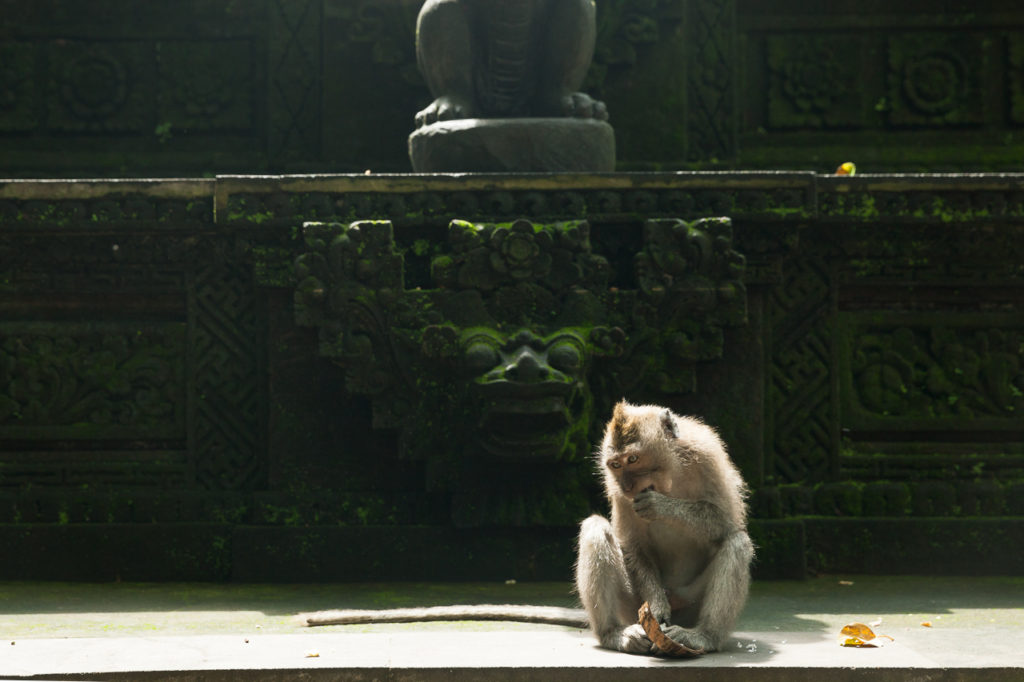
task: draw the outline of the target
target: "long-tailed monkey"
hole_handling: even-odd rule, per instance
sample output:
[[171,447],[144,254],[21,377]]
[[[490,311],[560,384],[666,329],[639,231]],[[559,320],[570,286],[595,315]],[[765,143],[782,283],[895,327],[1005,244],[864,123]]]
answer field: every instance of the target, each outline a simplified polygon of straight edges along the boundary
[[714,430],[697,420],[676,415],[665,408],[618,403],[607,426],[598,456],[611,509],[611,522],[595,514],[582,523],[575,583],[585,610],[527,605],[468,605],[380,610],[335,610],[305,614],[301,617],[307,625],[454,620],[506,620],[584,627],[589,623],[602,646],[631,653],[660,654],[637,621],[637,611],[645,600],[667,636],[692,649],[712,651],[720,648],[736,622],[747,596],[753,547],[746,531],[745,485]]
[[733,628],[747,598],[753,546],[746,531],[746,486],[714,430],[696,419],[678,416],[666,408],[618,403],[606,428],[598,457],[611,509],[611,521],[595,514],[581,524],[576,583],[593,632],[603,647],[631,653],[659,653],[637,621],[637,610],[645,600],[667,636],[689,648],[707,651],[720,649]]

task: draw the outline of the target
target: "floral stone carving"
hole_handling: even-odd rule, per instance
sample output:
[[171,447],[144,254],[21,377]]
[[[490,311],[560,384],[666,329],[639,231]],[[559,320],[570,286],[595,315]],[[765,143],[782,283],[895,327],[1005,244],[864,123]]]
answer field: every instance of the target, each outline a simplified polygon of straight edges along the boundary
[[[431,245],[430,288],[405,288],[405,257],[397,245],[391,222],[307,223],[304,227],[306,250],[297,259],[296,317],[299,324],[320,328],[320,353],[345,368],[348,390],[372,399],[374,427],[398,429],[402,455],[425,461],[429,488],[454,492],[456,519],[473,524],[486,504],[511,504],[503,519],[530,523],[523,494],[556,499],[537,490],[537,479],[518,481],[522,461],[541,461],[553,468],[552,485],[578,489],[585,513],[586,467],[576,466],[588,456],[593,438],[591,415],[604,413],[617,398],[641,385],[668,392],[692,392],[695,363],[721,356],[723,328],[745,322],[744,258],[732,249],[731,223],[726,217],[693,221],[650,220],[643,224],[642,249],[634,256],[635,287],[609,286],[614,274],[608,259],[593,250],[588,222],[477,224],[456,219],[449,224],[446,242]],[[497,480],[502,491],[517,490],[516,500],[501,502],[497,490],[466,490],[469,481]],[[549,522],[560,517],[549,510],[541,516]],[[580,512],[567,503],[566,518]]]

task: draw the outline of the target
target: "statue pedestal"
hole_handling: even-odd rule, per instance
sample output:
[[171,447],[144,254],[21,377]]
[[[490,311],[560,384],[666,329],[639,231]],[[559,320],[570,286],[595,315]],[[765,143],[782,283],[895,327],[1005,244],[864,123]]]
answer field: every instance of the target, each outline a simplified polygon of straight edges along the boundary
[[409,153],[414,172],[602,172],[615,170],[615,142],[613,129],[607,122],[574,118],[515,118],[511,119],[464,119],[438,122],[421,128],[409,136]]

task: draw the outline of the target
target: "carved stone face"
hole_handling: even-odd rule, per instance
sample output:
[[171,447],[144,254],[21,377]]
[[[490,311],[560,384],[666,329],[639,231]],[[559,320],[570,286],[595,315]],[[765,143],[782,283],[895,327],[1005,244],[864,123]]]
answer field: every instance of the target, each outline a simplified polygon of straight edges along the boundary
[[[538,223],[521,218],[505,224],[451,220],[445,241],[428,244],[421,250],[431,254],[429,286],[406,288],[405,253],[396,244],[393,226],[385,221],[362,221],[349,224],[309,223],[302,229],[308,249],[296,259],[295,317],[300,324],[319,327],[319,352],[344,367],[347,390],[371,399],[374,428],[398,429],[400,455],[423,463],[425,488],[452,494],[453,517],[468,525],[501,519],[521,525],[551,518],[574,519],[586,511],[591,420],[622,395],[649,387],[670,394],[693,390],[695,363],[722,355],[723,327],[742,323],[745,313],[741,256],[731,249],[731,227],[727,219],[651,219],[640,225],[643,238],[629,268],[620,256],[614,262],[627,272],[614,273],[609,259],[593,250],[587,221]],[[531,461],[544,463],[542,469],[522,465]],[[554,506],[538,507],[541,498]]]
[[464,333],[462,362],[471,382],[473,397],[480,409],[479,444],[491,455],[502,458],[557,457],[572,449],[572,441],[581,438],[586,443],[585,406],[590,402],[585,380],[588,352],[586,339],[571,330],[563,330],[543,338],[525,329],[506,336],[491,329],[476,329]]

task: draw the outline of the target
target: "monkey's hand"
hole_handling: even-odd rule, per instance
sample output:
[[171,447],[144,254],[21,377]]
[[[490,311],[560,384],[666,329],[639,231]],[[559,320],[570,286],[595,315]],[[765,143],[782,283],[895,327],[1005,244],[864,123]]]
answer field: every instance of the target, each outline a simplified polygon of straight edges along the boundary
[[720,508],[711,502],[704,500],[693,501],[666,496],[651,489],[647,489],[637,494],[633,501],[633,508],[640,517],[649,521],[660,520],[671,521],[684,524],[706,535],[709,540],[717,542],[736,530]]
[[651,521],[661,518],[670,517],[674,516],[674,500],[663,494],[657,492],[652,489],[648,489],[639,493],[634,497],[633,504],[634,511],[642,518],[646,520]]
[[664,627],[670,625],[671,611],[671,607],[664,590],[659,590],[650,596],[646,601],[648,603],[651,614],[656,621]]

